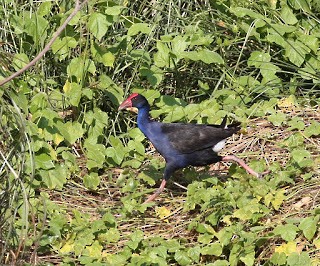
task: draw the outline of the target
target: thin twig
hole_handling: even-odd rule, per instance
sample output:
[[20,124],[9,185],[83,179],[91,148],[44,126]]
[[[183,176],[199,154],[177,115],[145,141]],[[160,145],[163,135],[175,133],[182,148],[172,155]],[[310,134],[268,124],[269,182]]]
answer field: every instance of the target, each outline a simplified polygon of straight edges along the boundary
[[67,25],[70,21],[77,13],[88,0],[84,0],[80,5],[80,0],[76,0],[75,7],[73,11],[64,22],[53,35],[52,39],[51,39],[41,52],[29,63],[21,69],[5,79],[0,81],[0,86],[1,86],[7,83],[16,77],[20,75],[32,66],[43,57],[45,53],[49,51],[50,48],[54,42],[66,27]]

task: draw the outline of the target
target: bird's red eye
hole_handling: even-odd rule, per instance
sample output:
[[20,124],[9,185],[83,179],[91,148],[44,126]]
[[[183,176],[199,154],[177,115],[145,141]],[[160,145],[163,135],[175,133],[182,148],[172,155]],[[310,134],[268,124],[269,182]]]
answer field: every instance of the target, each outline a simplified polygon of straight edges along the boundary
[[135,98],[139,95],[138,93],[134,93],[130,95],[127,99],[127,100],[131,100]]

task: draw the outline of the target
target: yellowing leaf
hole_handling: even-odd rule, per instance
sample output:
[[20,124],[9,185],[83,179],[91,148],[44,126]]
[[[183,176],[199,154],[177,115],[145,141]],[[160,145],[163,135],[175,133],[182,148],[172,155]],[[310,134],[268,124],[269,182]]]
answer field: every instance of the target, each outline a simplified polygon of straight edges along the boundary
[[320,249],[320,239],[315,239],[313,242],[313,243],[317,249]]
[[63,254],[69,253],[74,251],[74,241],[75,235],[71,235],[73,236],[70,236],[68,240],[66,242],[60,249],[60,253],[65,253]]
[[284,190],[280,190],[278,191],[277,191],[275,195],[273,200],[271,200],[272,205],[276,211],[277,210],[278,210],[283,202],[286,198],[285,194],[284,196],[285,191]]
[[53,141],[55,145],[59,145],[64,139],[63,136],[59,135],[61,134],[55,133],[53,136]]
[[275,248],[275,252],[279,253],[283,253],[282,252],[286,254],[287,255],[288,255],[297,251],[296,243],[292,241],[287,242],[289,243],[285,243],[281,245],[280,246]]
[[64,86],[63,85],[63,90],[66,94],[67,93],[71,90],[71,83],[67,80]]
[[90,257],[97,258],[101,258],[102,255],[102,251],[103,247],[101,246],[97,240],[96,241],[95,240],[91,246],[86,246],[85,250],[84,250],[83,254],[88,256]]
[[279,108],[284,109],[293,109],[295,105],[296,101],[295,97],[292,95],[291,95],[288,97],[282,98],[278,100],[277,104]]
[[[164,206],[160,207],[156,207],[156,214],[160,219],[164,219],[164,218],[169,216],[171,214],[170,210],[169,210]],[[163,220],[168,223],[169,222],[168,219]]]

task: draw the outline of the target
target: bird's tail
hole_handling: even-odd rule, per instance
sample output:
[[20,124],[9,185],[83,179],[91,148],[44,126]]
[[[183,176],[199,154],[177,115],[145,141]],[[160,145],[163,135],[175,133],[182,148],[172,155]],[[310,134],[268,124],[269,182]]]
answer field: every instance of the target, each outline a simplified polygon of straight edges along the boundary
[[239,122],[235,122],[231,124],[227,125],[227,114],[223,119],[220,125],[221,128],[228,129],[233,129],[235,133],[236,132],[238,131],[242,128],[240,127],[241,123]]

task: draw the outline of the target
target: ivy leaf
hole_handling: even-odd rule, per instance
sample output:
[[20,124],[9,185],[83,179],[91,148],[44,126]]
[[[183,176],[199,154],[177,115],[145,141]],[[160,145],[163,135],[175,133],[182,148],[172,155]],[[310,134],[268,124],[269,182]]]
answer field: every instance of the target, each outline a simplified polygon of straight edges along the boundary
[[303,252],[299,254],[300,253],[295,252],[295,253],[290,254],[287,259],[287,265],[290,266],[302,266],[311,265],[311,260],[307,252]]
[[81,57],[74,58],[72,59],[67,67],[67,72],[70,77],[73,76],[74,76],[79,80],[77,81],[81,81],[85,75],[89,72],[92,74],[95,74],[96,70],[96,68],[94,62],[90,59],[85,58],[84,56],[79,56]]
[[157,49],[158,51],[155,53],[154,58],[155,65],[160,68],[165,67],[170,67],[170,58],[169,53],[170,51],[166,43],[160,42],[162,41],[157,41],[157,45],[156,43]]
[[272,256],[270,260],[271,263],[273,263],[273,265],[284,265],[286,263],[286,259],[287,257],[285,253],[281,252],[282,253],[275,252]]
[[37,169],[41,169],[48,170],[54,168],[54,165],[51,156],[47,155],[49,154],[42,153],[38,155],[35,155],[35,168]]
[[219,64],[223,64],[224,62],[223,58],[216,52],[208,50],[205,49],[198,52],[199,59],[205,63],[208,64],[215,63]]
[[299,67],[302,65],[305,60],[305,58],[306,54],[310,52],[310,48],[298,40],[287,39],[287,41],[284,48],[285,48],[285,56],[294,64]]
[[201,250],[201,254],[203,255],[207,255],[220,256],[222,253],[222,247],[220,243],[211,243],[211,244],[204,246]]
[[140,33],[141,32],[143,34],[149,34],[151,31],[151,27],[150,29],[149,24],[145,23],[136,23],[132,25],[128,30],[128,36],[134,36]]
[[91,14],[88,21],[88,24],[87,24],[89,32],[91,32],[99,41],[105,35],[108,29],[108,26],[111,25],[110,22],[107,21],[107,19],[106,15],[100,13],[94,12],[96,13]]
[[293,13],[291,7],[290,9],[287,5],[283,5],[285,6],[282,6],[281,11],[281,17],[284,21],[287,24],[292,25],[297,23],[298,21],[294,14]]
[[320,134],[320,123],[316,121],[312,121],[310,126],[309,126],[304,130],[304,134],[308,137],[315,136],[319,136]]
[[270,122],[275,126],[280,126],[285,122],[287,117],[286,116],[284,113],[280,112],[277,112],[267,117]]
[[106,14],[111,16],[115,16],[120,15],[122,10],[125,7],[121,6],[108,6],[105,11]]
[[177,262],[178,264],[183,266],[186,265],[191,265],[192,261],[191,260],[188,256],[186,251],[180,250],[179,250],[175,253],[174,258]]
[[64,138],[64,139],[68,141],[71,145],[75,143],[78,139],[82,137],[84,133],[84,130],[79,122],[75,121],[73,122],[69,121],[65,123],[64,123],[61,121],[57,121],[55,125],[59,131],[60,133]]
[[95,172],[88,174],[83,177],[83,182],[86,188],[90,189],[91,190],[96,190],[98,187],[100,183],[100,176],[99,178],[98,173],[93,173]]
[[280,225],[276,227],[273,231],[274,234],[279,235],[285,240],[288,241],[292,241],[295,239],[296,235],[296,234],[299,229],[298,227],[292,224],[287,224],[285,225]]
[[27,55],[23,53],[19,53],[21,54],[16,54],[14,55],[12,63],[15,70],[17,71],[24,67],[25,66],[29,63],[29,59]]
[[308,167],[313,165],[313,161],[311,160],[311,156],[310,152],[304,149],[296,149],[291,152],[291,155],[294,161],[297,162],[300,167]]
[[67,80],[64,86],[63,87],[63,91],[64,91],[67,98],[72,106],[78,106],[79,102],[80,102],[82,89],[81,85],[73,82],[71,83]]
[[157,67],[154,65],[150,67],[141,67],[140,70],[139,70],[142,76],[147,77],[148,82],[149,80],[150,85],[154,87],[158,86],[161,82],[163,78],[163,74],[162,70]]
[[188,249],[187,253],[190,258],[195,262],[199,262],[201,249],[199,245],[197,245],[193,247]]
[[55,168],[50,170],[41,170],[41,175],[43,183],[50,189],[62,189],[64,185],[67,181],[69,174],[65,165],[55,165]]
[[288,124],[290,127],[289,126],[288,130],[292,130],[296,129],[299,130],[303,130],[305,127],[305,125],[301,118],[297,117],[294,117],[290,122],[289,120]]
[[317,224],[319,219],[314,217],[306,217],[300,222],[299,227],[303,232],[304,236],[309,240],[311,240],[314,236],[317,230]]

